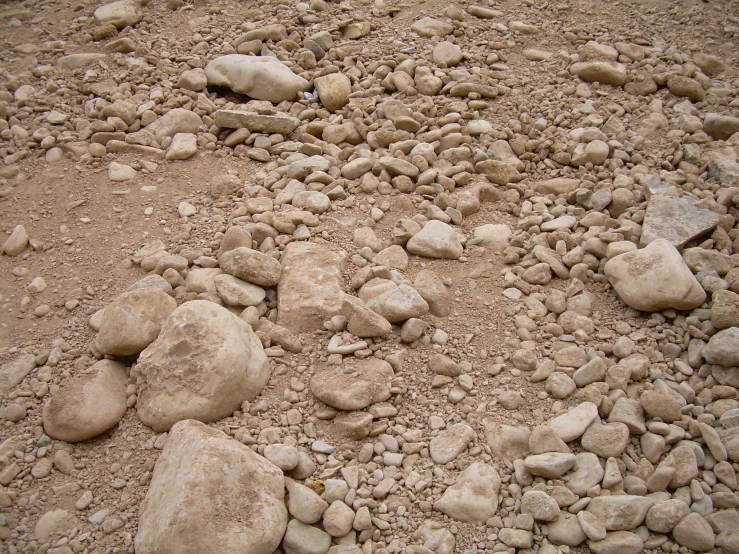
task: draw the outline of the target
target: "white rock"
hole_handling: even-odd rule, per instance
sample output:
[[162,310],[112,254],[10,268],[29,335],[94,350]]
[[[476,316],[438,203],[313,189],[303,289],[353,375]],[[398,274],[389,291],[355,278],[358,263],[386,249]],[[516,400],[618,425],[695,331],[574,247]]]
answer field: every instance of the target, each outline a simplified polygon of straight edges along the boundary
[[177,133],[173,136],[169,147],[166,153],[166,160],[184,160],[191,157],[197,153],[197,138],[195,134],[189,133]]
[[447,488],[442,497],[434,503],[434,509],[442,512],[453,519],[469,523],[483,524],[497,512],[498,502],[498,493],[500,486],[500,479],[494,468],[482,463],[473,463],[460,474],[455,484]]

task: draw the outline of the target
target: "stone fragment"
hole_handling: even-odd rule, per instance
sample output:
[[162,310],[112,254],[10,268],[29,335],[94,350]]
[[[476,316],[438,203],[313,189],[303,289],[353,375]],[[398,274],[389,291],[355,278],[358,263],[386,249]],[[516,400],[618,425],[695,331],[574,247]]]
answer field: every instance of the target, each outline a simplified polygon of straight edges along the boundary
[[351,82],[349,78],[342,73],[333,73],[318,78],[314,80],[314,85],[318,94],[319,98],[326,109],[333,113],[342,108],[349,102],[349,96],[351,93]]
[[29,237],[23,225],[17,225],[9,237],[7,238],[2,247],[2,252],[7,255],[13,257],[20,255],[25,249],[29,242]]
[[731,367],[739,366],[739,327],[731,327],[718,332],[712,336],[706,345],[701,351],[702,355],[708,363]]
[[646,497],[631,495],[612,495],[593,498],[586,509],[600,519],[608,531],[631,530],[639,526],[644,520],[648,511],[654,504],[653,500]]
[[411,31],[412,31],[422,37],[428,38],[436,36],[441,37],[447,36],[453,32],[453,28],[451,24],[429,17],[424,17],[411,25]]
[[179,133],[196,133],[202,124],[202,120],[200,116],[192,111],[182,108],[176,108],[171,110],[148,125],[145,129],[156,137],[160,141],[167,137],[171,137]]
[[4,396],[21,383],[26,376],[36,367],[36,356],[32,354],[22,354],[19,357],[0,366],[0,395]]
[[537,521],[554,521],[560,516],[560,509],[557,503],[553,498],[543,491],[537,490],[526,491],[521,500],[521,513],[529,514]]
[[143,14],[139,3],[133,0],[121,0],[106,4],[96,9],[94,13],[95,22],[102,24],[108,23],[113,25],[119,30],[127,27],[136,25],[142,18]]
[[626,66],[622,64],[614,62],[596,61],[588,61],[586,62],[578,62],[572,65],[569,70],[571,74],[579,77],[584,81],[601,83],[620,87],[625,84],[627,76]]
[[429,310],[429,305],[413,287],[404,284],[391,290],[389,290],[373,298],[367,302],[367,307],[383,317],[391,323],[396,323],[425,315]]
[[195,134],[189,133],[176,133],[173,137],[165,156],[167,160],[184,160],[194,156],[197,152],[197,138]]
[[697,206],[691,199],[669,196],[660,194],[651,196],[648,204],[640,238],[641,245],[645,246],[658,239],[668,240],[672,245],[678,248],[683,246],[689,241],[712,230],[719,223],[719,216],[716,212]]
[[590,425],[598,416],[598,409],[596,405],[591,402],[582,402],[567,412],[556,417],[549,421],[547,425],[555,431],[565,442],[569,442],[581,436]]
[[575,465],[576,459],[575,455],[569,453],[549,452],[542,454],[536,454],[527,456],[524,460],[524,465],[527,471],[533,475],[540,476],[549,479],[557,479],[566,473]]
[[264,287],[274,287],[279,283],[281,274],[281,263],[273,257],[259,251],[244,247],[240,247],[226,252],[219,258],[220,266],[223,272],[250,283]]
[[680,545],[696,552],[706,552],[714,548],[714,534],[708,522],[698,513],[692,512],[684,517],[674,528],[672,532],[675,541]]

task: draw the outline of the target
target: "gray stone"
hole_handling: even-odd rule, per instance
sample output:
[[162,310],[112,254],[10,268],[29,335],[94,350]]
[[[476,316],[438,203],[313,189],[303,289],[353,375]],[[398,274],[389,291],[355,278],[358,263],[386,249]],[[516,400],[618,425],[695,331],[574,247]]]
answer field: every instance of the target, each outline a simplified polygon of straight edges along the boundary
[[739,327],[732,327],[721,331],[712,336],[707,345],[703,347],[701,353],[708,363],[731,367],[739,366]]
[[300,124],[300,120],[287,114],[281,113],[270,115],[264,115],[244,110],[226,110],[222,109],[215,112],[213,118],[216,125],[221,128],[232,128],[234,129],[245,128],[253,132],[288,134],[292,132]]
[[639,526],[644,520],[648,511],[655,504],[650,498],[631,495],[610,495],[593,498],[586,509],[600,519],[608,531],[631,530]]
[[689,241],[708,232],[717,226],[720,214],[699,206],[689,198],[682,198],[664,195],[653,195],[650,199],[648,204],[640,238],[641,245],[645,246],[658,239],[668,240],[672,245],[679,248],[683,246]]
[[468,444],[475,438],[476,434],[470,426],[463,423],[458,423],[443,431],[431,440],[429,446],[430,455],[433,461],[438,464],[445,464],[454,460],[467,449]]

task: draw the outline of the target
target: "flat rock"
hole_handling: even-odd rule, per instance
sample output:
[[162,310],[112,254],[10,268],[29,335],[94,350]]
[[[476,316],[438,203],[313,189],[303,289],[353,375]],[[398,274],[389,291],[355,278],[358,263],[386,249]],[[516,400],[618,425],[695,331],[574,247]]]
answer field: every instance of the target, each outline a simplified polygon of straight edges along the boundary
[[343,306],[342,275],[348,256],[344,251],[335,251],[314,243],[292,242],[286,248],[281,258],[282,270],[278,288],[278,324],[297,334],[322,329],[323,323],[336,315],[341,315]]
[[69,533],[74,528],[79,526],[81,522],[75,515],[63,509],[56,509],[45,512],[38,520],[34,529],[34,538],[41,540],[48,539],[56,535]]
[[568,488],[575,494],[579,496],[584,496],[589,489],[602,481],[604,474],[604,470],[596,454],[585,452],[576,455],[575,463],[572,469],[564,478]]
[[281,263],[273,257],[256,250],[244,247],[239,247],[221,254],[219,261],[222,271],[239,279],[263,287],[274,287],[279,283],[281,274]]
[[719,223],[719,214],[710,210],[697,206],[691,199],[662,195],[653,195],[650,199],[648,204],[640,238],[641,245],[645,246],[658,239],[668,240],[672,245],[678,248],[684,246],[687,242],[712,230]]
[[347,330],[354,335],[361,338],[372,337],[380,337],[385,336],[392,331],[392,326],[389,321],[377,313],[371,310],[358,298],[348,295],[344,295],[343,299],[342,310],[344,315],[347,319]]
[[430,455],[433,461],[438,464],[445,464],[455,459],[466,450],[468,445],[474,438],[476,434],[470,426],[463,423],[458,423],[443,431],[431,440],[429,446]]
[[391,398],[390,383],[394,376],[393,368],[386,362],[375,358],[353,361],[342,366],[329,366],[318,370],[311,380],[310,385],[311,391],[319,400],[336,409],[349,411],[354,410],[361,410],[377,402],[383,402]]
[[215,276],[214,282],[216,290],[225,303],[232,306],[257,306],[263,301],[266,295],[265,290],[262,288],[227,274],[220,274]]
[[189,110],[182,108],[176,108],[171,110],[153,122],[148,125],[145,129],[156,137],[160,141],[167,137],[171,137],[178,133],[197,133],[198,129],[203,123],[201,117],[197,114]]
[[582,402],[567,412],[558,416],[547,422],[547,426],[555,430],[557,434],[561,437],[563,441],[569,442],[581,436],[585,431],[598,416],[598,409],[596,405],[591,402]]
[[452,34],[453,30],[453,26],[447,22],[441,21],[431,17],[424,17],[411,25],[411,30],[422,37],[428,38],[436,36],[439,37],[443,37]]
[[484,524],[497,510],[499,500],[498,493],[500,486],[500,479],[494,468],[483,463],[473,463],[459,475],[456,483],[446,489],[442,497],[434,503],[434,509],[443,513],[453,519],[469,523]]
[[170,431],[163,450],[155,466],[146,496],[142,502],[134,545],[136,552],[142,554],[156,554],[167,551],[189,554],[208,552],[226,552],[250,554],[271,554],[279,546],[287,526],[288,515],[284,502],[284,482],[282,471],[249,448],[220,431],[193,420],[178,422]]
[[35,356],[32,354],[23,354],[17,358],[0,366],[0,395],[4,396],[21,383],[26,376],[36,367]]
[[581,443],[584,449],[597,455],[604,458],[616,457],[620,457],[629,442],[630,435],[628,427],[622,422],[602,424],[597,417],[581,437]]
[[608,534],[603,540],[589,540],[587,544],[593,554],[641,554],[644,550],[644,543],[641,537],[637,534],[626,531],[617,531]]
[[560,477],[569,471],[574,466],[576,459],[575,455],[570,453],[549,452],[549,453],[530,455],[524,459],[524,465],[527,471],[533,475],[540,476],[549,479],[555,479]]
[[453,228],[447,224],[437,220],[432,220],[427,222],[423,228],[417,233],[411,237],[407,244],[407,248],[410,253],[425,257],[434,258],[457,259],[462,255],[463,249],[461,238]]
[[252,98],[277,103],[287,100],[294,100],[299,92],[308,90],[310,85],[308,81],[292,72],[289,67],[273,56],[252,56],[237,54],[230,54],[216,58],[205,66],[205,71],[209,86],[225,86],[238,93],[245,94]]
[[727,115],[715,113],[708,113],[703,122],[703,130],[715,140],[727,140],[730,136],[739,131],[739,118]]
[[219,420],[233,413],[246,400],[253,400],[265,386],[270,376],[270,366],[261,343],[248,324],[217,304],[203,300],[196,300],[180,305],[164,323],[159,337],[141,353],[137,367],[139,373],[137,411],[142,422],[158,432],[165,431],[178,421],[185,419],[195,419],[207,423]]
[[289,134],[300,124],[300,120],[287,114],[281,113],[266,115],[256,113],[243,110],[227,110],[223,109],[215,112],[213,118],[216,125],[221,128],[231,128],[235,129],[244,128],[250,131],[255,132]]
[[96,339],[97,346],[103,354],[114,356],[128,356],[137,354],[143,350],[156,339],[160,332],[163,323],[177,307],[177,302],[168,294],[162,290],[155,288],[139,288],[121,294],[106,308],[101,323],[100,330]]
[[510,462],[523,458],[529,454],[529,445],[531,432],[529,428],[524,426],[515,426],[503,424],[488,418],[483,421],[484,424],[486,440],[492,451],[495,457]]
[[404,284],[391,290],[389,290],[373,298],[367,302],[367,307],[380,315],[391,323],[396,323],[425,315],[429,310],[429,305],[423,298],[413,287]]
[[626,66],[622,63],[602,61],[587,61],[585,62],[578,62],[572,65],[569,70],[571,74],[579,77],[583,80],[589,82],[597,82],[620,87],[625,84],[627,76]]
[[647,497],[631,495],[610,495],[596,497],[591,500],[586,509],[600,519],[608,531],[631,530],[639,526],[644,520],[648,511],[653,506],[654,501]]
[[672,308],[680,310],[691,310],[701,305],[706,300],[706,294],[675,247],[666,239],[656,239],[642,249],[625,253],[614,257],[606,264],[604,272],[621,299],[632,308],[643,311],[652,312]]

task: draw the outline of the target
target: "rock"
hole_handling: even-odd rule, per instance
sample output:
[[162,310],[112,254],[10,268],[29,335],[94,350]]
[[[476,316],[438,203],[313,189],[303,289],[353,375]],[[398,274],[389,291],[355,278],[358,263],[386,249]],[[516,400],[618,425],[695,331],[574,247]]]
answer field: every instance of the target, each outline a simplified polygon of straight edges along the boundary
[[222,432],[192,420],[185,420],[174,425],[170,431],[162,453],[156,463],[148,490],[141,506],[134,546],[137,553],[152,554],[169,550],[184,554],[208,552],[241,552],[251,554],[271,554],[279,545],[287,525],[287,510],[284,505],[284,485],[282,471],[244,445],[232,439]]
[[197,153],[197,138],[195,134],[189,133],[177,133],[172,137],[172,141],[167,151],[165,156],[167,160],[184,160],[191,157]]
[[127,410],[126,388],[128,377],[125,364],[108,360],[101,360],[82,373],[78,373],[64,381],[62,386],[46,403],[43,410],[43,423],[45,432],[54,439],[72,443],[79,442],[95,437],[117,425]]
[[203,90],[207,87],[207,77],[202,69],[196,67],[195,69],[187,70],[180,74],[177,83],[177,87],[195,92],[199,92]]
[[239,247],[224,253],[219,259],[220,266],[223,272],[250,283],[264,287],[274,287],[280,282],[281,266],[279,261],[272,257],[259,251],[244,247]]
[[457,259],[462,255],[463,247],[461,239],[458,233],[450,226],[438,220],[432,220],[427,222],[422,229],[411,237],[407,244],[407,248],[410,253],[431,258],[436,258]]
[[668,455],[662,460],[656,470],[664,468],[672,468],[676,470],[669,482],[669,487],[673,488],[677,488],[688,485],[694,479],[698,476],[699,470],[695,452],[689,445],[683,444],[672,449]]
[[587,429],[581,438],[581,443],[584,449],[597,455],[604,458],[616,457],[620,457],[629,442],[629,428],[624,424],[619,422],[602,425],[597,418]]
[[385,336],[392,331],[392,326],[388,320],[371,310],[358,298],[348,295],[344,295],[342,308],[343,314],[347,319],[347,330],[354,335],[361,338],[370,337],[380,337]]
[[589,489],[602,481],[604,474],[604,470],[599,461],[598,457],[594,453],[585,452],[577,454],[575,464],[571,472],[564,476],[564,480],[571,491],[578,496],[584,496]]
[[664,392],[659,392],[656,390],[648,390],[642,392],[639,399],[644,411],[651,416],[660,418],[663,422],[671,423],[680,419],[682,414],[681,410],[682,406],[673,396]]
[[659,194],[651,197],[648,204],[640,238],[641,245],[645,246],[658,239],[668,240],[673,246],[680,248],[692,239],[704,234],[715,228],[719,221],[719,215],[713,211],[700,207],[689,199],[664,195]]
[[258,306],[264,299],[266,294],[264,289],[241,280],[231,275],[220,274],[215,276],[214,283],[217,292],[227,305],[236,306]]
[[520,427],[501,424],[486,418],[484,421],[486,440],[492,451],[494,456],[508,462],[512,462],[518,459],[524,458],[529,453],[530,431],[528,427]]
[[447,288],[441,280],[432,270],[422,269],[418,273],[414,282],[413,287],[428,304],[430,313],[438,317],[446,317],[451,313],[452,299],[450,294]]
[[222,307],[209,301],[195,300],[184,304],[177,308],[164,323],[159,337],[141,353],[137,367],[139,373],[137,410],[141,421],[158,432],[167,430],[176,422],[185,419],[195,419],[207,423],[216,421],[233,413],[246,400],[253,400],[267,383],[270,375],[270,367],[261,343],[249,325]]
[[470,523],[483,524],[496,513],[498,505],[498,493],[500,486],[500,479],[496,471],[492,467],[482,463],[473,463],[460,474],[455,484],[447,488],[442,497],[434,503],[433,508],[456,520]]
[[555,521],[560,515],[560,509],[556,501],[543,491],[537,490],[531,490],[524,493],[521,502],[521,513],[525,514],[529,514],[537,521]]
[[110,180],[114,182],[125,182],[134,179],[138,174],[137,170],[128,165],[115,162],[111,162],[108,175]]
[[706,345],[701,351],[702,355],[708,363],[731,367],[739,366],[739,327],[731,327],[718,332],[712,336]]
[[39,540],[44,540],[60,534],[66,534],[74,528],[79,526],[81,522],[74,515],[63,509],[56,509],[44,513],[38,520],[35,526],[33,536]]
[[568,194],[575,191],[580,185],[581,181],[577,179],[557,178],[537,183],[534,188],[538,192],[542,194],[552,194],[559,195]]
[[607,262],[604,272],[621,299],[629,306],[638,310],[652,312],[672,308],[680,310],[690,310],[701,305],[706,299],[705,293],[675,247],[667,240],[657,239],[642,249],[618,255]]
[[296,194],[292,201],[292,205],[297,208],[306,210],[315,214],[321,214],[327,211],[331,205],[331,199],[326,195],[317,191],[303,191]]
[[188,133],[195,134],[203,123],[201,117],[192,111],[182,108],[176,108],[169,111],[146,127],[146,131],[151,133],[160,141],[167,137],[172,137],[179,133]]
[[475,228],[474,233],[474,237],[471,241],[472,244],[478,244],[489,249],[495,253],[501,253],[508,245],[512,233],[509,227],[504,224],[486,224]]
[[696,52],[693,56],[693,61],[701,70],[704,73],[710,77],[714,77],[722,73],[726,69],[726,65],[719,59],[714,56],[700,52]]
[[177,303],[172,297],[162,290],[154,288],[140,288],[120,294],[105,310],[96,340],[97,346],[102,353],[111,356],[128,356],[137,354],[143,350],[157,338],[164,322],[177,307]]
[[7,255],[13,257],[20,255],[25,249],[29,242],[29,237],[23,225],[17,225],[14,229],[10,236],[4,243],[2,247],[2,252]]
[[453,30],[453,26],[451,24],[429,17],[424,17],[411,25],[411,30],[422,37],[428,38],[436,36],[439,37],[443,37],[452,34]]
[[328,503],[321,498],[317,493],[310,488],[296,482],[290,479],[285,479],[285,485],[289,493],[288,508],[290,515],[307,524],[313,524],[319,521],[328,507]]
[[384,402],[390,398],[390,383],[394,376],[393,368],[386,362],[375,358],[371,358],[364,360],[356,360],[345,366],[329,366],[318,370],[311,380],[310,385],[311,391],[319,400],[332,407],[341,410],[361,410],[377,402]]
[[692,512],[684,517],[674,528],[672,532],[675,541],[680,545],[696,552],[706,552],[714,548],[714,535],[710,526],[702,516],[696,512]]
[[554,452],[569,453],[570,451],[565,442],[559,436],[555,430],[544,425],[533,427],[529,440],[529,449],[532,454],[541,454],[549,452]]
[[595,497],[591,500],[586,509],[602,521],[607,531],[631,530],[639,526],[644,520],[648,511],[655,504],[651,498],[631,495],[611,495]]
[[322,329],[323,322],[343,313],[342,275],[348,256],[344,251],[334,251],[318,244],[305,242],[293,242],[288,244],[282,256],[282,272],[278,288],[278,324],[297,334]]
[[292,519],[287,526],[287,531],[283,539],[282,546],[286,554],[326,554],[329,550],[331,543],[331,536],[327,533],[315,527],[303,523],[296,519]]
[[713,292],[712,298],[711,315],[711,321],[716,329],[724,329],[739,326],[739,294],[725,290],[718,290]]
[[468,444],[475,438],[476,434],[471,427],[463,423],[452,425],[431,440],[429,446],[430,455],[433,461],[438,464],[445,464],[454,460],[467,449]]
[[670,499],[656,504],[649,509],[646,515],[646,525],[650,531],[660,533],[670,533],[680,520],[690,513],[690,507],[682,501],[677,499]]
[[572,547],[582,544],[587,538],[580,525],[576,516],[563,511],[560,518],[548,524],[548,528],[549,532],[548,539],[551,543],[559,545],[566,545]]
[[285,444],[270,444],[265,447],[264,452],[264,457],[283,471],[289,471],[294,469],[299,463],[299,452],[296,447]]
[[583,531],[591,541],[603,541],[607,536],[607,531],[601,520],[596,516],[590,512],[581,509],[577,514],[577,518]]
[[283,113],[269,114],[260,114],[244,110],[227,110],[223,109],[215,112],[213,117],[216,125],[221,128],[230,128],[237,129],[244,128],[254,132],[289,134],[293,132],[300,123],[299,119]]
[[355,512],[341,500],[334,500],[323,515],[323,526],[325,531],[333,537],[342,537],[348,534],[352,529],[353,522],[355,517]]
[[252,98],[277,103],[287,100],[294,100],[299,92],[308,90],[310,83],[303,78],[293,73],[291,69],[273,56],[266,56],[262,57],[237,54],[229,54],[216,58],[205,66],[205,71],[209,86],[225,86],[238,93],[245,94]]
[[342,108],[349,102],[349,96],[351,93],[351,82],[349,78],[342,73],[333,73],[318,78],[314,80],[314,85],[319,98],[326,109],[333,113]]
[[512,548],[523,549],[530,549],[533,545],[533,532],[523,529],[502,528],[498,535],[501,542],[507,546]]
[[705,91],[698,81],[682,75],[670,75],[667,80],[667,86],[671,93],[679,97],[686,97],[695,103],[702,102],[705,98]]
[[95,21],[100,24],[113,24],[118,30],[135,25],[142,19],[143,15],[139,3],[133,0],[122,0],[103,5],[95,10],[94,15]]
[[620,87],[625,84],[627,76],[626,66],[622,64],[614,62],[596,61],[588,61],[586,62],[578,62],[572,65],[569,70],[572,75],[576,75],[583,80],[589,82],[598,82],[604,84]]
[[730,136],[739,131],[739,118],[716,113],[708,113],[703,122],[703,131],[716,140],[727,140]]
[[594,541],[589,539],[588,544],[593,554],[641,554],[644,549],[644,543],[642,539],[639,535],[625,531],[616,531],[607,535],[603,540]]
[[569,442],[581,436],[585,431],[598,416],[598,409],[596,405],[591,402],[582,402],[564,414],[558,416],[547,422],[547,426],[553,429],[565,442]]
[[0,366],[0,395],[4,396],[21,383],[26,376],[36,367],[36,356],[32,354],[23,354],[17,358]]
[[524,459],[524,465],[527,471],[533,475],[540,476],[549,479],[555,479],[560,477],[569,471],[575,464],[576,456],[570,453],[548,452],[550,453],[530,455]]
[[366,303],[367,307],[383,317],[391,323],[396,323],[425,315],[429,310],[429,306],[426,301],[422,298],[414,288],[407,285],[401,285],[401,286],[385,292],[373,298]]
[[437,44],[433,49],[432,56],[434,63],[443,68],[448,67],[452,67],[458,64],[462,58],[462,51],[460,47],[453,43],[444,41]]

